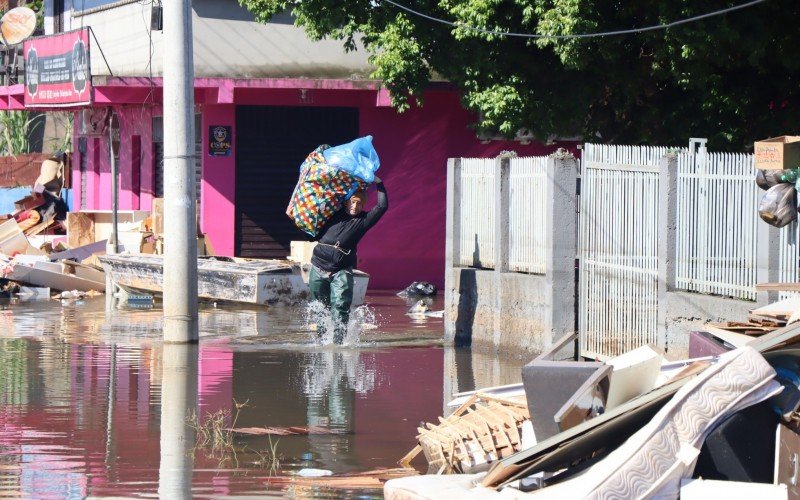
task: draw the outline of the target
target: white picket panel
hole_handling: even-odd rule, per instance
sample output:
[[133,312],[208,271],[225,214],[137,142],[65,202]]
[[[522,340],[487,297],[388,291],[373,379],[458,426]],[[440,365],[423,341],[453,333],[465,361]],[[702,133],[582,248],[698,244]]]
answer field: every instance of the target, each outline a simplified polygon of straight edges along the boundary
[[757,231],[759,190],[754,181],[755,173],[752,154],[709,153],[702,147],[695,155],[685,153],[678,156],[678,203],[676,247],[677,269],[676,288],[697,292],[726,296],[755,301]]
[[614,356],[645,344],[657,342],[658,296],[657,292],[658,258],[657,254],[658,234],[658,214],[659,160],[667,152],[667,148],[624,146],[612,146],[585,144],[583,154],[581,180],[579,255],[580,259],[579,300],[579,329],[582,352],[586,355]]
[[461,158],[460,199],[460,225],[459,258],[458,265],[471,267],[494,268],[494,246],[495,218],[494,182],[496,166],[496,159],[489,159]]
[[[800,250],[800,225],[796,220],[790,224],[780,229],[779,235],[779,282],[784,283],[795,283],[800,282]],[[782,299],[800,296],[800,292],[779,292],[779,298]]]
[[546,273],[546,243],[547,165],[548,157],[511,158],[509,169],[509,271],[542,274]]

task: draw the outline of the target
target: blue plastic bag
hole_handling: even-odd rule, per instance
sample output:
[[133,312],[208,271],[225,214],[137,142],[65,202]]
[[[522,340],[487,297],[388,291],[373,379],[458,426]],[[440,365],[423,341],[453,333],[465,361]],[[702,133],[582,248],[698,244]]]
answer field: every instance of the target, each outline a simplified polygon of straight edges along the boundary
[[322,152],[327,164],[339,170],[344,171],[369,183],[373,182],[375,174],[381,164],[377,153],[372,144],[372,136],[368,135],[357,139],[349,143],[329,148]]

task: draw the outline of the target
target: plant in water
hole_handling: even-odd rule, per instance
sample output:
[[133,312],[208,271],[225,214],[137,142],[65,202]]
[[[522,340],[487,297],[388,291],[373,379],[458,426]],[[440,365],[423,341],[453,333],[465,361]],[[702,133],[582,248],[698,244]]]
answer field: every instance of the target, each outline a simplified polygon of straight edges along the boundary
[[267,436],[267,449],[263,452],[255,450],[255,452],[260,458],[254,463],[260,467],[269,470],[270,475],[277,473],[280,467],[280,458],[277,452],[277,447],[280,440],[278,438],[273,444],[271,436]]
[[239,404],[234,398],[234,413],[227,409],[221,409],[212,413],[207,413],[205,417],[201,419],[194,412],[188,417],[187,424],[195,429],[197,435],[195,449],[201,449],[205,451],[207,456],[220,460],[220,466],[232,458],[238,465],[232,430],[235,426],[242,408],[246,407],[249,400]]

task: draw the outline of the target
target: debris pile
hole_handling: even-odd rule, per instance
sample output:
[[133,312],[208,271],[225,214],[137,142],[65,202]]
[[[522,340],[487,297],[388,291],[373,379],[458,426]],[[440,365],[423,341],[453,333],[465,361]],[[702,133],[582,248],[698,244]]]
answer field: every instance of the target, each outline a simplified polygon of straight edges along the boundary
[[522,369],[522,383],[458,395],[448,406],[460,408],[437,423],[419,427],[418,446],[399,462],[405,467],[422,451],[434,474],[388,480],[384,488],[385,498],[483,497],[487,496],[558,498],[610,497],[619,498],[718,496],[730,491],[747,491],[760,498],[800,498],[796,463],[800,450],[800,321],[800,297],[751,310],[746,321],[709,324],[704,336],[693,336],[689,358],[670,362],[659,348],[643,346],[611,359],[565,359],[564,352],[574,351],[574,335],[566,336]]

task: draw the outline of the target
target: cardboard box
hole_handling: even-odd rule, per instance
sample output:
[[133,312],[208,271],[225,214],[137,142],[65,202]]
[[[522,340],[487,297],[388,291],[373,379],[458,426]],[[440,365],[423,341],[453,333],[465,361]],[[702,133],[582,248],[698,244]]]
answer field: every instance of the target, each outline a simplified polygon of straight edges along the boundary
[[800,167],[800,136],[780,136],[755,142],[754,146],[755,168],[767,170],[779,170]]

